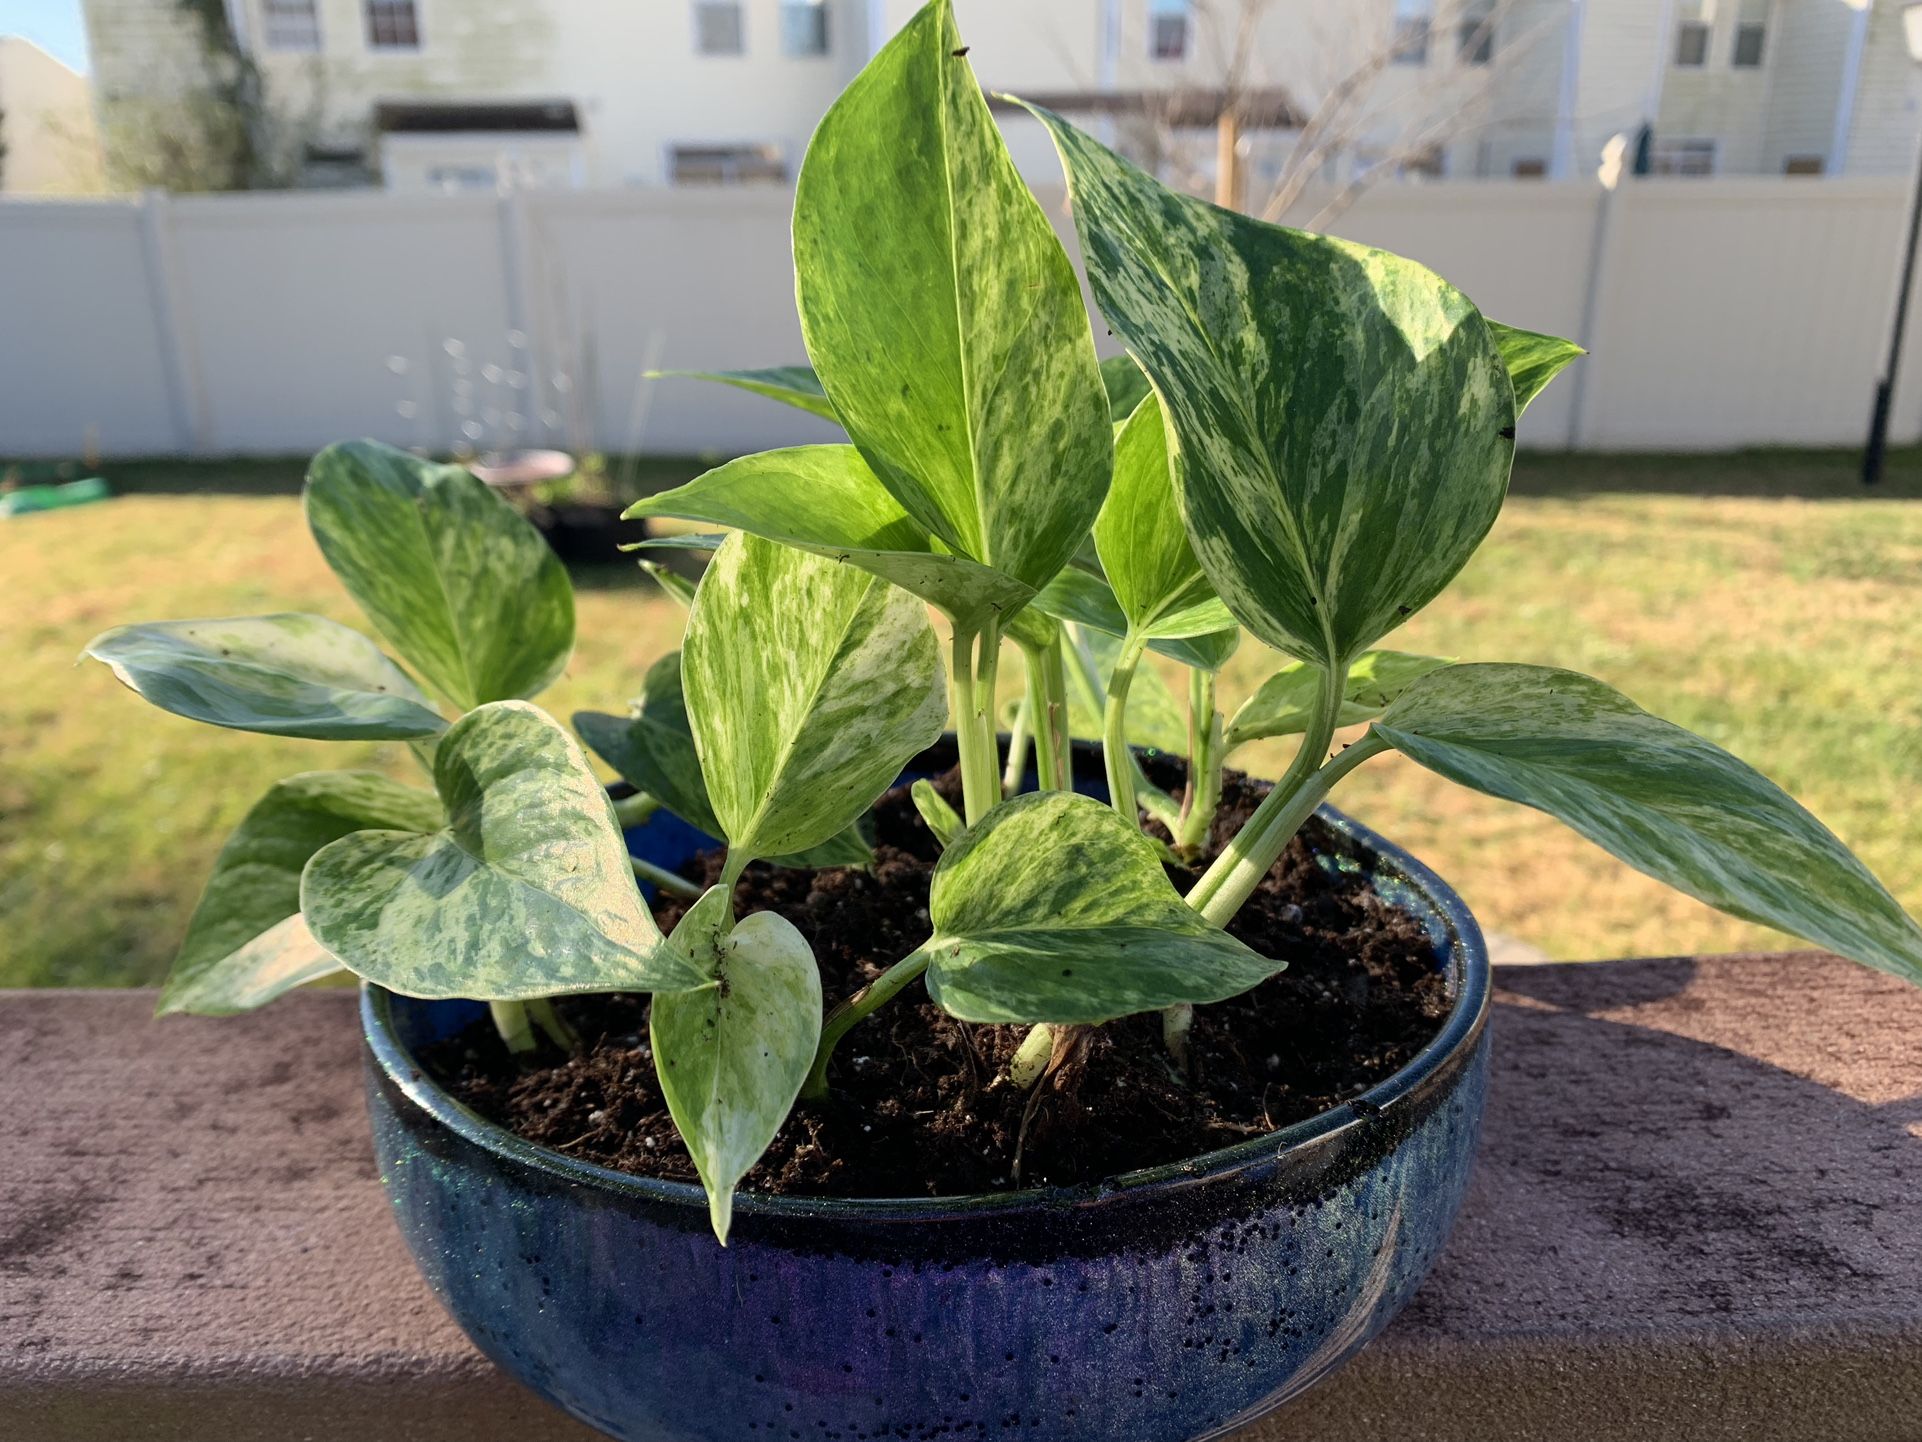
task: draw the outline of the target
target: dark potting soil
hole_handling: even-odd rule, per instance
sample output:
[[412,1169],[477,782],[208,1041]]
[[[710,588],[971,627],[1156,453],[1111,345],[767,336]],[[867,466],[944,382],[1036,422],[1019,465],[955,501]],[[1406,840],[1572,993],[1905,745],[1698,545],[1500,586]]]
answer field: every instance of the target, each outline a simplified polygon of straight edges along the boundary
[[[1450,1004],[1426,934],[1416,920],[1382,903],[1362,881],[1329,877],[1299,836],[1227,929],[1288,969],[1240,998],[1195,1009],[1188,1079],[1171,1069],[1158,1014],[1075,1030],[1048,1077],[1030,1094],[1001,1079],[1025,1028],[961,1024],[933,1006],[918,982],[847,1035],[836,1052],[827,1101],[799,1105],[743,1187],[763,1193],[871,1197],[968,1194],[1035,1185],[1073,1185],[1202,1154],[1305,1119],[1363,1091],[1404,1065],[1437,1031]],[[573,997],[558,1004],[583,1043],[575,1056],[546,1055],[530,1068],[517,1067],[485,1021],[425,1053],[426,1066],[462,1101],[528,1140],[598,1164],[658,1178],[694,1181],[696,1175],[655,1080],[644,996]],[[750,865],[735,890],[736,914],[772,909],[790,920],[813,945],[829,1007],[866,984],[927,937],[929,876],[940,851],[902,787],[876,807],[874,868],[809,872]],[[1259,803],[1261,789],[1230,772],[1210,855]],[[694,858],[682,872],[706,886],[719,878],[719,852]],[[671,930],[687,903],[666,897],[654,908],[663,930]],[[949,772],[936,786],[959,807],[959,774]],[[1195,875],[1169,868],[1184,891]]]

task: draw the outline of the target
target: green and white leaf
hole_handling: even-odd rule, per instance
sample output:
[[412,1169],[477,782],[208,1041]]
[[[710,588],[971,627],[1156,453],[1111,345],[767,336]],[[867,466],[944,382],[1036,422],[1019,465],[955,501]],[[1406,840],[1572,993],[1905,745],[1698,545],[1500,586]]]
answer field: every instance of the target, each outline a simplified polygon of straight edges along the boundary
[[366,637],[323,617],[301,613],[139,624],[110,629],[89,643],[85,653],[108,664],[121,682],[158,707],[189,719],[240,730],[324,740],[401,740],[434,735],[447,725],[411,680]]
[[638,566],[665,594],[685,608],[690,608],[695,590],[695,583],[661,563],[643,559]]
[[947,717],[945,678],[926,608],[911,596],[864,571],[743,533],[730,537],[714,558],[696,595],[681,662],[689,720],[712,808],[736,857],[766,857],[799,852],[828,840],[861,817],[913,756],[937,739]]
[[1032,598],[1034,589],[996,571],[940,549],[885,488],[852,445],[819,445],[774,450],[734,460],[680,487],[639,500],[626,511],[626,517],[668,516],[728,527],[862,568],[930,602],[963,627],[977,627],[998,613],[1014,613]]
[[[572,717],[574,728],[586,746],[637,789],[655,797],[667,810],[717,840],[725,834],[709,800],[685,705],[679,651],[660,658],[645,676],[642,696],[633,703],[632,715],[624,717],[594,712],[578,712]],[[870,865],[874,854],[856,824],[802,853],[766,858],[773,865],[803,868]]]
[[578,745],[555,720],[523,701],[483,705],[462,718],[442,738],[435,754],[435,781],[447,822],[429,836],[390,829],[360,831],[325,846],[309,860],[301,881],[300,906],[317,940],[357,974],[404,995],[518,1001],[570,992],[674,990],[701,984],[703,977],[663,939],[637,889],[613,807]]
[[[1111,588],[1102,577],[1077,567],[1067,567],[1038,593],[1030,608],[1112,637],[1125,637],[1129,622]],[[1158,634],[1148,641],[1149,648],[1193,668],[1218,671],[1239,647],[1240,627],[1216,599],[1164,618],[1157,631],[1178,630],[1194,625],[1206,628],[1189,635]]]
[[1146,376],[1130,355],[1123,354],[1100,361],[1100,370],[1110,408],[1110,420],[1115,423],[1123,422],[1133,413],[1143,398],[1151,394],[1151,387]]
[[968,62],[947,0],[936,0],[911,19],[862,70],[820,121],[798,176],[794,221],[797,300],[808,354],[840,420],[884,487],[942,547],[1037,589],[1067,562],[1094,520],[1111,470],[1111,426],[1089,320],[1071,262],[1011,159]]
[[723,371],[674,370],[650,372],[650,378],[691,378],[726,384],[805,411],[831,421],[839,420],[811,366],[797,365],[754,369]]
[[573,648],[575,620],[572,587],[562,564],[531,524],[463,467],[432,463],[374,441],[332,445],[314,458],[303,498],[308,522],[329,565],[379,630],[424,680],[465,711],[486,702],[534,696],[559,676]]
[[1579,346],[1560,337],[1524,330],[1487,319],[1486,324],[1508,371],[1515,394],[1517,415],[1521,414],[1535,397],[1564,369],[1587,353]]
[[1166,432],[1160,403],[1151,395],[1144,398],[1116,435],[1114,478],[1092,532],[1105,576],[1131,632],[1142,636],[1184,638],[1239,630],[1201,569],[1185,531],[1170,471]]
[[1488,329],[1469,300],[1424,267],[1382,251],[1267,224],[1173,192],[1047,110],[1029,107],[1050,128],[1064,161],[1085,264],[1102,313],[1153,381],[1166,406],[1176,445],[1176,475],[1186,527],[1197,558],[1231,613],[1265,642],[1304,660],[1332,665],[1353,657],[1433,598],[1454,577],[1489,530],[1504,496],[1513,448],[1515,393]]
[[[1255,740],[1304,733],[1312,718],[1323,670],[1310,662],[1290,662],[1265,681],[1234,714],[1224,732],[1224,747],[1229,751]],[[1389,650],[1376,650],[1360,655],[1350,669],[1337,725],[1350,727],[1373,719],[1413,683],[1429,673],[1454,664],[1451,660]]]
[[1922,983],[1922,930],[1850,851],[1812,815],[1761,774],[1713,744],[1648,713],[1605,684],[1572,672],[1534,666],[1478,664],[1439,669],[1404,691],[1373,729],[1382,739],[1422,765],[1470,788],[1546,811],[1640,871],[1735,916],[1789,932],[1878,969]]
[[960,1020],[982,1023],[1094,1023],[1174,1005],[1214,1002],[1242,993],[1283,969],[1210,924],[1184,902],[1169,882],[1155,849],[1140,832],[1098,801],[1068,792],[1028,793],[1000,804],[945,852],[932,877],[930,907],[933,934],[922,950],[931,958],[925,981],[932,999]]
[[436,795],[367,773],[315,771],[277,781],[247,813],[222,848],[162,992],[157,1013],[229,1014],[252,1009],[307,981],[340,970],[340,963],[314,939],[299,914],[301,872],[313,854],[334,840],[368,828],[430,833],[442,824],[442,808]]
[[824,1020],[818,968],[806,940],[787,920],[773,912],[756,912],[732,927],[728,889],[717,886],[705,894],[684,916],[671,939],[711,980],[701,988],[653,997],[649,1036],[663,1095],[707,1192],[712,1228],[723,1245],[729,1236],[734,1190],[771,1143],[791,1109],[814,1058]]

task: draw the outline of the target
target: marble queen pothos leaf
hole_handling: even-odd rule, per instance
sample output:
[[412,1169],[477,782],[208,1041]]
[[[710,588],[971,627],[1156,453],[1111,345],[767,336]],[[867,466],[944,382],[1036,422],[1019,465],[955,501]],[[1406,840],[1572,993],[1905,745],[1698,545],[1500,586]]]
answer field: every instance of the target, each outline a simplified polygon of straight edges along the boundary
[[1221,1000],[1244,992],[1284,968],[1282,963],[1259,955],[1201,917],[1175,892],[1150,841],[1103,803],[1068,791],[1025,793],[994,808],[944,853],[931,881],[928,992],[939,1005],[961,1020],[980,1023],[1099,1023],[1138,1012]]
[[341,969],[338,961],[318,944],[299,915],[301,871],[318,849],[345,836],[366,829],[427,833],[441,826],[442,808],[436,795],[367,773],[317,772],[294,775],[274,784],[241,821],[220,852],[162,992],[157,1013],[229,1014],[252,1009],[307,981]]
[[938,549],[926,531],[906,513],[851,445],[818,445],[780,449],[737,458],[677,488],[638,500],[624,512],[626,519],[663,516],[728,527],[853,565],[885,579],[931,603],[964,628],[977,627],[997,613],[1017,612],[1034,594],[1033,588],[970,560]]
[[[1239,626],[1217,599],[1210,599],[1163,618],[1148,648],[1196,669],[1218,672],[1237,649],[1241,634]],[[1128,619],[1105,578],[1076,567],[1067,567],[1039,592],[1029,609],[1065,621],[1072,621],[1091,631],[1119,638],[1127,633]],[[1190,628],[1221,627],[1180,634]]]
[[613,807],[576,742],[557,722],[527,702],[503,701],[478,707],[452,726],[435,749],[434,776],[447,821],[429,836],[394,830],[362,830],[322,847],[307,864],[301,880],[301,909],[319,942],[361,977],[408,996],[506,1001],[575,992],[675,990],[703,984],[705,976],[664,941],[637,887]]
[[809,356],[840,420],[884,487],[945,548],[1037,589],[1072,557],[1099,509],[1111,467],[1111,424],[1088,317],[1072,266],[1052,227],[1013,164],[968,61],[947,0],[934,0],[881,49],[829,109],[810,144],[798,178],[793,231],[798,306]]
[[446,723],[410,679],[365,636],[323,617],[301,613],[139,624],[113,628],[90,642],[85,653],[108,664],[121,682],[161,709],[194,720],[245,731],[325,740],[397,740],[431,736],[445,729]]
[[[572,724],[583,742],[629,783],[659,800],[669,811],[715,839],[724,834],[707,795],[685,703],[679,651],[658,659],[645,675],[642,694],[628,717],[592,712],[575,713]],[[766,858],[774,865],[807,868],[870,864],[873,852],[854,825],[825,842],[802,853]]]
[[[1223,739],[1228,751],[1254,740],[1303,733],[1312,721],[1322,668],[1306,662],[1291,662],[1266,680],[1231,717]],[[1349,671],[1337,725],[1343,728],[1373,719],[1411,684],[1432,672],[1454,663],[1446,659],[1388,650],[1375,650],[1359,656]]]
[[712,1229],[724,1246],[729,1236],[735,1188],[770,1144],[791,1109],[811,1066],[823,1025],[822,993],[817,965],[807,941],[783,916],[760,911],[731,926],[730,887],[714,886],[684,914],[671,939],[711,980],[705,987],[654,997],[650,1013],[650,1040],[662,1092],[707,1193]]
[[1488,531],[1504,498],[1513,449],[1516,393],[1488,328],[1468,299],[1425,268],[1383,251],[1267,224],[1171,191],[1048,110],[1029,107],[1052,133],[1065,166],[1086,268],[1100,309],[1164,397],[1176,444],[1176,483],[1194,552],[1227,607],[1264,642],[1306,661],[1343,664],[1427,603],[1456,575]]
[[1559,337],[1525,330],[1489,320],[1486,324],[1508,370],[1515,393],[1517,415],[1564,369],[1586,353],[1580,346]]
[[1410,686],[1385,712],[1373,732],[1424,767],[1474,789],[1547,812],[1643,873],[1739,918],[1777,928],[1912,982],[1922,982],[1922,929],[1828,828],[1765,777],[1712,743],[1646,712],[1600,681],[1564,670],[1515,664],[1472,664],[1441,668]]
[[802,410],[831,421],[839,420],[812,367],[803,365],[724,371],[673,370],[650,372],[650,379],[686,378],[711,381],[732,386]]
[[947,717],[945,678],[925,606],[866,571],[739,532],[722,545],[703,578],[691,613],[681,663],[688,713],[710,802],[732,851],[745,858],[787,855],[819,845],[854,823],[896,779],[907,760],[937,739]]
[[436,464],[374,441],[331,445],[314,459],[305,484],[304,503],[309,525],[328,564],[369,618],[421,677],[465,711],[486,702],[534,696],[559,676],[572,651],[575,625],[573,594],[565,568],[532,525],[462,466]]

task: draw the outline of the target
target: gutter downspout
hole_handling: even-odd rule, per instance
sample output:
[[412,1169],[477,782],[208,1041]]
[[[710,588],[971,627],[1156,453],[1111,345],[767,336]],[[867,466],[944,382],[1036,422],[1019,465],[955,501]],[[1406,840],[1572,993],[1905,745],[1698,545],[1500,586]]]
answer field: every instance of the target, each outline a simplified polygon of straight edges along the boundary
[[1862,69],[1874,0],[1853,0],[1856,6],[1843,66],[1827,169],[1827,175],[1838,176],[1846,174]]

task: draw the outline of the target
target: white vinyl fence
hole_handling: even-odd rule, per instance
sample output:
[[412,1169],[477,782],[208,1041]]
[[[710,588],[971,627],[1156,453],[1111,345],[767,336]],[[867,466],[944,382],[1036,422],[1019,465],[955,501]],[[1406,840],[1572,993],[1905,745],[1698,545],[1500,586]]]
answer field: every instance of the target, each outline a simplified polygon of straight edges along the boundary
[[[760,367],[804,360],[794,309],[788,235],[791,191],[745,188],[419,197],[374,192],[67,201],[0,200],[0,455],[300,453],[359,434],[438,450],[538,443],[618,451],[731,453],[833,436],[825,423],[721,387],[642,379],[647,369]],[[1587,184],[1459,183],[1384,186],[1367,193],[1335,230],[1419,259],[1451,278],[1496,319],[1581,338],[1594,353],[1530,410],[1521,439],[1532,447],[1631,450],[1851,444],[1861,439],[1889,330],[1908,192],[1900,181],[1800,180],[1630,181],[1613,194]],[[1894,413],[1897,442],[1922,439],[1922,326],[1916,327]],[[1067,232],[1059,193],[1042,197]]]

